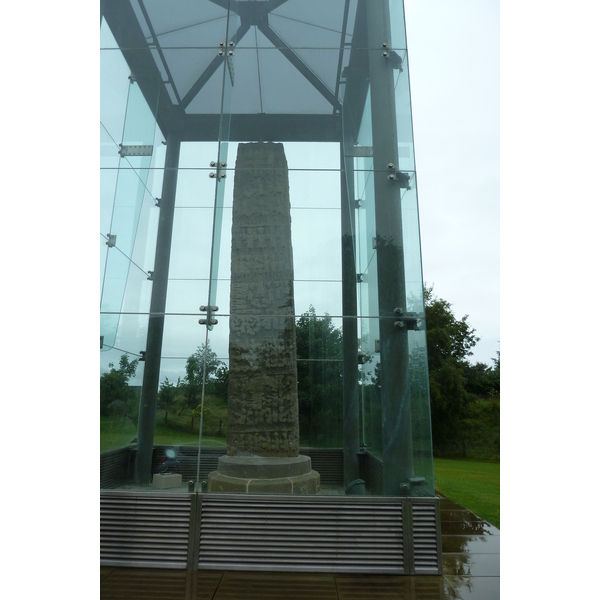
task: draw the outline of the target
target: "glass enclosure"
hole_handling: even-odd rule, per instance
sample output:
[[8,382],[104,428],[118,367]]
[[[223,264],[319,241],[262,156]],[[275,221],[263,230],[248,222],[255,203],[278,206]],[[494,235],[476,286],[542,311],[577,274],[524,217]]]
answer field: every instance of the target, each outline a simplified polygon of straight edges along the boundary
[[[313,471],[320,472],[319,494],[434,495],[434,487],[418,208],[403,5],[402,0],[124,0],[106,1],[101,24],[101,395],[101,454],[108,457],[127,452],[127,474],[120,484],[143,487],[166,466],[165,448],[174,448],[177,455],[172,471],[183,473],[181,491],[207,491],[207,473],[220,469],[216,456],[233,455],[237,437],[253,440],[241,455],[280,459],[285,426],[294,419],[300,455],[311,456]],[[244,163],[241,156],[249,144],[267,147],[267,160]],[[268,376],[254,370],[246,382],[238,354],[250,365],[265,366]],[[248,217],[240,207],[246,193],[255,212]],[[283,385],[283,368],[293,371],[294,386]],[[282,144],[284,162],[272,162],[269,157]],[[290,270],[273,275],[274,266],[290,262]],[[250,279],[236,280],[238,270],[252,274]],[[283,197],[279,205],[261,198]],[[281,493],[275,484],[264,493]],[[263,393],[253,386],[259,376]]]

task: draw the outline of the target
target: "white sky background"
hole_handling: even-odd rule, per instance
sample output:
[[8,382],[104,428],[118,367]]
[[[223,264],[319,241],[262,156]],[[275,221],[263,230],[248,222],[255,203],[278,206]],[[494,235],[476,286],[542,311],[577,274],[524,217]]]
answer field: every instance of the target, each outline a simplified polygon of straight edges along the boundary
[[500,23],[499,0],[405,0],[405,7],[419,204],[424,282],[434,286],[434,294],[450,302],[457,319],[467,314],[469,324],[476,329],[480,341],[474,349],[470,361],[490,364],[500,347]]

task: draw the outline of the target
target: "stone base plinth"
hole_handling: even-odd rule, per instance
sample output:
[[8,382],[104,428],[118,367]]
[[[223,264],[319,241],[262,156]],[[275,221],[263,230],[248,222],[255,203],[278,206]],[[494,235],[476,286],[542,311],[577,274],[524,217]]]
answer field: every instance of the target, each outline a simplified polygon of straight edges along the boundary
[[176,488],[181,486],[182,482],[182,475],[180,474],[164,473],[166,474],[154,474],[152,482],[152,486],[157,489],[163,489]]
[[218,470],[208,474],[208,492],[245,493],[260,493],[312,495],[320,493],[320,474],[311,468],[311,458],[306,456],[273,458],[254,456],[221,456],[218,461]]

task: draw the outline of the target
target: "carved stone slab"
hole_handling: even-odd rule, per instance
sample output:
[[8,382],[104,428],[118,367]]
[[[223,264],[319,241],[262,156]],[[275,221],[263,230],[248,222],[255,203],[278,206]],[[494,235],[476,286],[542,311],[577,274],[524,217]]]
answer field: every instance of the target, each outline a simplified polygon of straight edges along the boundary
[[232,232],[229,365],[228,431],[228,456],[294,457],[299,455],[299,435],[293,281],[293,263],[288,173],[283,145],[274,143],[239,144],[235,173]]

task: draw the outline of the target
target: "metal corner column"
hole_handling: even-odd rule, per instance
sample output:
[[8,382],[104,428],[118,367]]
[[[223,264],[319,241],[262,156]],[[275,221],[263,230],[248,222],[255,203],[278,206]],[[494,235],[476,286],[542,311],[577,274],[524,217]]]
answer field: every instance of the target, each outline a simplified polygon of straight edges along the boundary
[[170,255],[180,147],[180,136],[170,133],[167,137],[167,145],[156,247],[145,362],[138,420],[137,449],[134,480],[138,483],[147,483],[151,476],[151,467],[154,442],[154,432],[161,357]]
[[341,228],[342,238],[341,242],[342,270],[343,359],[343,466],[345,487],[360,477],[359,460],[360,445],[358,379],[358,341],[356,275],[353,234],[351,220],[354,211],[353,204],[354,193],[352,175],[347,173],[344,147],[342,142],[340,146],[341,186]]
[[188,549],[187,564],[186,568],[189,570],[198,570],[199,556],[200,531],[201,523],[201,507],[202,503],[201,494],[194,492],[191,498],[189,535],[188,542]]
[[412,508],[412,503],[410,498],[404,498],[402,501],[402,519],[403,537],[404,559],[404,574],[409,575],[415,574],[414,557],[413,515]]
[[397,181],[389,178],[390,164],[396,169],[398,162],[398,151],[393,66],[383,54],[391,39],[389,7],[388,0],[366,0],[372,130],[378,284],[379,318],[380,333],[383,477],[384,495],[406,495],[408,491],[408,478],[413,475],[412,433],[411,428],[408,331],[395,326],[396,309],[406,311],[406,300],[400,188]]

